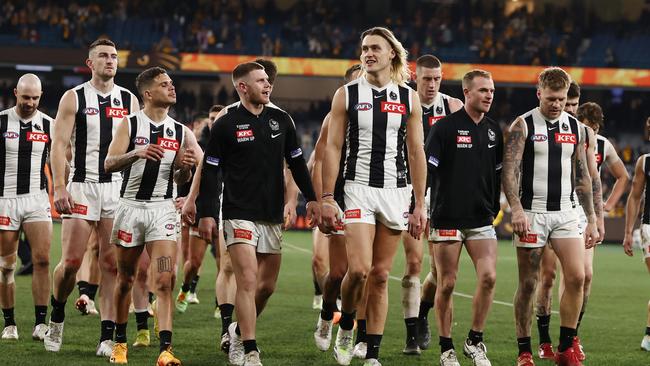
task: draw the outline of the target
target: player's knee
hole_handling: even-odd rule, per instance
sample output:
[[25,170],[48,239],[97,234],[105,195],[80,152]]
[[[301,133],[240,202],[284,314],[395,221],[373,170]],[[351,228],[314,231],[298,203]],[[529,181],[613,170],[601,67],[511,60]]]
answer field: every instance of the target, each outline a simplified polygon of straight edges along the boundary
[[15,282],[16,257],[13,253],[12,255],[5,256],[0,258],[0,283],[7,285],[11,284]]
[[556,278],[556,274],[555,271],[544,271],[541,276],[541,282],[540,286],[544,289],[550,289],[554,287],[554,283]]
[[131,273],[124,273],[120,272],[117,277],[118,281],[117,289],[120,294],[128,294],[133,286],[133,284],[135,280],[135,276]]
[[64,276],[75,276],[78,271],[80,267],[82,262],[81,258],[66,258],[63,262]]
[[422,265],[422,261],[420,259],[416,258],[412,258],[408,260],[406,268],[407,275],[412,276],[417,276],[420,274]]
[[335,287],[338,287],[343,279],[346,273],[346,269],[343,267],[331,267],[328,276],[329,281],[335,285]]
[[589,270],[586,270],[584,274],[584,286],[589,288],[592,282],[593,275],[593,271]]
[[389,275],[389,270],[381,268],[373,268],[370,273],[369,277],[372,285],[375,289],[386,288],[388,283]]
[[319,256],[315,255],[313,256],[312,257],[312,267],[316,273],[322,273],[326,271],[326,267],[324,259]]
[[519,292],[524,295],[528,296],[532,296],[532,295],[535,291],[537,286],[538,278],[535,276],[529,276],[529,277],[522,279],[520,279],[519,284]]
[[565,276],[564,279],[565,288],[569,290],[574,291],[582,290],[585,282],[585,276],[584,272],[578,272],[580,273],[576,273],[569,275],[571,276]]
[[451,296],[454,290],[457,278],[455,274],[448,274],[450,275],[445,275],[441,277],[440,281],[438,284],[437,288],[440,293],[445,296]]
[[49,261],[49,257],[48,255],[36,254],[38,255],[33,255],[32,259],[33,269],[36,272],[48,271],[50,263]]
[[253,292],[257,291],[257,271],[251,271],[244,271],[241,276],[237,279],[237,283],[238,289],[240,288],[244,291],[249,292]]
[[113,275],[113,276],[117,275],[117,270],[116,261],[114,256],[105,256],[101,258],[100,259],[99,263],[102,274],[103,275]]
[[360,267],[358,268],[350,268],[347,273],[347,276],[351,282],[356,283],[365,283],[368,277],[369,271],[369,269],[365,267]]
[[160,293],[171,293],[173,289],[174,283],[174,275],[170,272],[163,273],[159,273],[155,281],[156,291]]
[[260,297],[265,299],[270,297],[274,292],[276,288],[276,284],[271,282],[272,281],[265,281],[261,283],[260,283],[257,289],[257,295]]
[[490,291],[494,289],[496,282],[496,273],[494,272],[491,272],[487,273],[483,273],[480,277],[479,282],[481,287],[485,290],[490,290]]

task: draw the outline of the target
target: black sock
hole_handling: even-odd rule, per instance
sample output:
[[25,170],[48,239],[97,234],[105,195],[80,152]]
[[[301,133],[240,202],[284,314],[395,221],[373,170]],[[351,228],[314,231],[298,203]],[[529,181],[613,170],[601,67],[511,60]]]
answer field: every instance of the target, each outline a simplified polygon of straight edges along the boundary
[[416,339],[417,337],[417,319],[419,319],[414,317],[412,318],[408,318],[404,319],[405,325],[406,325],[406,329],[407,339]]
[[646,327],[645,334],[646,335],[650,336],[650,327]]
[[242,336],[241,335],[239,324],[237,324],[235,328],[235,332],[238,336]]
[[88,286],[88,297],[92,300],[94,301],[98,290],[99,285],[97,284],[93,284],[89,283]]
[[537,315],[536,320],[537,318],[537,324],[539,335],[539,340],[540,344],[545,343],[552,343],[549,331],[551,315]]
[[149,303],[153,303],[154,299],[154,294],[153,292],[149,292],[148,295]]
[[558,351],[560,352],[564,352],[565,351],[572,346],[574,334],[575,334],[575,329],[566,327],[560,327],[560,343],[558,347]]
[[196,288],[200,277],[201,276],[197,275],[192,279],[190,286],[190,289],[189,289],[191,293],[196,293]]
[[258,351],[255,338],[252,340],[244,340],[243,343],[244,349],[244,353],[247,354],[253,351]]
[[78,281],[77,284],[79,295],[80,296],[86,294],[84,295],[88,295],[88,285],[89,285],[87,281]]
[[418,319],[426,319],[428,318],[428,314],[431,308],[433,308],[434,303],[430,302],[422,301],[420,303]]
[[190,289],[190,284],[184,283],[183,282],[181,289],[182,292],[188,292]]
[[35,308],[35,326],[41,324],[46,324],[47,306],[45,305],[37,305],[33,308]]
[[172,340],[172,331],[166,330],[164,330],[159,332],[160,346],[160,352],[166,351],[171,346]]
[[313,280],[314,290],[314,294],[317,295],[322,295],[322,292],[318,283],[314,278]]
[[115,342],[118,343],[127,343],[127,323],[124,323],[120,324],[116,323],[115,326]]
[[14,317],[14,308],[12,307],[13,308],[2,309],[4,319],[5,327],[10,326],[14,326],[16,325]]
[[115,324],[113,321],[109,320],[103,320],[102,319],[101,324],[100,343],[106,340],[113,340],[113,337],[115,329]]
[[528,353],[532,354],[531,337],[524,337],[520,338],[517,338],[518,347],[519,351],[519,355],[520,355],[527,352]]
[[471,329],[470,330],[468,334],[468,339],[470,342],[470,344],[475,346],[479,344],[481,342],[483,342],[483,332],[473,331],[475,330]]
[[344,330],[352,330],[354,326],[354,320],[356,315],[355,312],[350,313],[342,312],[341,318],[339,322],[339,326]]
[[229,325],[232,323],[232,315],[234,310],[234,306],[235,305],[226,303],[227,304],[223,304],[219,305],[219,308],[221,313],[222,331],[222,335],[226,333],[228,330]]
[[53,295],[51,297],[51,303],[52,309],[50,321],[57,323],[61,323],[64,321],[65,317],[65,306],[66,302],[60,302],[55,299]]
[[367,324],[365,319],[358,319],[357,322],[357,331],[355,343],[356,344],[363,342],[367,342],[367,330],[366,326]]
[[381,334],[366,334],[367,344],[367,348],[366,359],[379,359],[379,352],[382,336]]
[[215,308],[218,308],[219,306],[219,302],[217,298],[215,296]]
[[136,323],[137,325],[137,330],[148,329],[148,324],[149,312],[146,310],[142,312],[135,312]]
[[441,353],[443,353],[451,349],[454,349],[453,341],[452,338],[444,337],[439,336],[439,344],[441,348]]
[[580,326],[582,318],[583,318],[584,312],[585,311],[581,311],[579,315],[579,317],[575,331],[575,336],[579,335],[578,334],[578,330]]
[[334,313],[337,309],[336,302],[326,302],[324,301],[322,306],[321,315],[321,319],[328,321],[332,320],[334,315]]

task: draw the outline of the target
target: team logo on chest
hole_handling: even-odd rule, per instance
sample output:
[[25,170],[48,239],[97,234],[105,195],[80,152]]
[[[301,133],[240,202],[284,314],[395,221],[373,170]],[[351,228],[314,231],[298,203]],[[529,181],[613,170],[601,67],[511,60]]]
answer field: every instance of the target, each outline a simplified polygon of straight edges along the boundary
[[174,132],[171,128],[167,127],[165,132],[168,137],[172,137],[174,136]]
[[389,94],[390,99],[393,100],[397,100],[397,94],[393,91],[392,90]]
[[472,136],[470,135],[468,130],[457,130],[457,134],[456,138],[457,148],[472,148],[473,144],[472,143]]
[[406,108],[405,104],[399,103],[390,102],[382,101],[381,104],[381,112],[390,113],[402,114],[402,115],[406,114]]
[[437,115],[438,114],[442,114],[443,113],[443,109],[442,106],[437,106],[435,111]]
[[279,129],[279,124],[276,120],[272,119],[269,120],[269,125],[272,131],[278,131]]
[[494,142],[496,139],[496,135],[494,131],[490,129],[488,129],[488,137],[490,141]]
[[569,126],[566,123],[562,124],[562,128],[561,126],[562,131],[566,131],[565,132],[569,130]]
[[114,105],[119,107],[121,104],[120,100],[116,98],[113,98],[113,103]]

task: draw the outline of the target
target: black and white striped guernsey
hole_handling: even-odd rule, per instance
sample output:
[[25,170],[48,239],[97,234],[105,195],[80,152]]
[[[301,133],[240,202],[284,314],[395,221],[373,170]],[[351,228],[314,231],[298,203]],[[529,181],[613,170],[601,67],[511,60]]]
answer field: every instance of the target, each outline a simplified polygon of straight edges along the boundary
[[118,125],[124,117],[132,113],[131,108],[132,100],[137,100],[135,95],[125,88],[115,85],[112,91],[105,94],[94,88],[90,82],[86,82],[73,89],[76,97],[77,107],[75,118],[75,124],[71,138],[72,156],[70,176],[70,182],[104,182],[119,181],[121,177],[119,172],[111,173],[106,173],[104,169],[104,163],[109,147]]
[[159,162],[146,159],[139,159],[123,171],[123,180],[120,194],[122,198],[141,201],[157,201],[174,198],[174,164],[178,151],[183,144],[184,136],[184,126],[169,116],[160,123],[153,122],[142,110],[128,116],[129,130],[129,145],[126,152],[145,148],[150,144],[156,144],[162,146],[165,150],[164,156]]
[[407,121],[412,111],[411,98],[413,90],[409,87],[391,82],[382,88],[371,85],[364,76],[345,85],[348,125],[346,135],[346,156],[344,177],[346,181],[352,181],[373,187],[384,188],[406,187],[407,183],[406,157],[404,152]]
[[431,104],[427,105],[422,102],[422,119],[423,125],[424,139],[426,139],[431,128],[437,121],[452,113],[450,107],[449,101],[451,97],[445,94],[438,92],[435,97]]
[[648,199],[648,192],[650,192],[650,159],[647,157],[650,157],[650,154],[643,154],[643,169],[645,181],[644,190],[644,194],[646,198],[644,202],[642,221],[643,224],[650,224],[650,199]]
[[15,197],[21,195],[37,193],[47,189],[47,179],[44,170],[51,144],[51,136],[52,118],[37,110],[30,120],[22,121],[14,107],[0,112],[0,197]]
[[521,187],[520,195],[521,203],[524,209],[534,212],[565,211],[575,208],[573,159],[583,135],[584,130],[576,119],[565,112],[555,121],[547,121],[537,107],[521,116],[525,123],[525,132],[526,138],[521,167]]
[[[595,149],[597,166],[599,174],[604,163],[610,164],[614,163],[619,160],[614,147],[609,140],[605,137],[601,135],[597,134],[596,136],[597,144]],[[612,162],[611,159],[616,159]]]

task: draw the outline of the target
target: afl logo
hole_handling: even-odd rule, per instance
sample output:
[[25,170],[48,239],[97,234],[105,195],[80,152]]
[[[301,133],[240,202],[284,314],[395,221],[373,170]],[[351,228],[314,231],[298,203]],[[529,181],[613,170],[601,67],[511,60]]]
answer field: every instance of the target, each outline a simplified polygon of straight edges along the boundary
[[149,144],[149,139],[145,137],[140,136],[136,136],[133,141],[135,145],[144,145]]
[[531,141],[536,142],[542,142],[547,141],[547,136],[543,134],[536,134],[531,136]]
[[355,105],[354,109],[358,111],[364,111],[371,110],[372,108],[372,104],[365,102],[363,103],[359,103]]
[[175,225],[170,223],[168,224],[167,225],[166,223],[165,228],[169,230],[173,230],[175,227]]
[[99,112],[100,111],[96,108],[92,107],[88,107],[88,108],[83,109],[82,113],[83,113],[87,115],[97,115]]
[[15,132],[11,131],[6,131],[8,132],[3,133],[3,137],[7,139],[15,139],[19,137],[19,134]]

